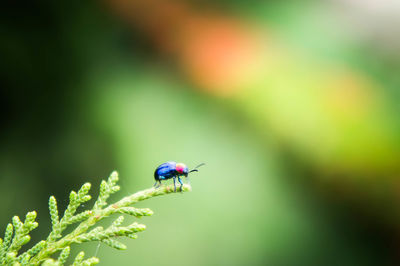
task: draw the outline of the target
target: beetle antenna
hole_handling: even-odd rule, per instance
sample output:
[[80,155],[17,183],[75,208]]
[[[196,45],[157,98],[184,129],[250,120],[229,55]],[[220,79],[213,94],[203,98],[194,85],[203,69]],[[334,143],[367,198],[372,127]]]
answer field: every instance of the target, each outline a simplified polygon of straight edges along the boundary
[[189,171],[189,173],[192,172],[198,172],[197,168],[198,168],[202,166],[206,164],[204,163],[200,163],[202,164],[197,165],[194,169]]
[[196,169],[204,165],[205,165],[205,163],[201,163],[194,168],[195,169]]

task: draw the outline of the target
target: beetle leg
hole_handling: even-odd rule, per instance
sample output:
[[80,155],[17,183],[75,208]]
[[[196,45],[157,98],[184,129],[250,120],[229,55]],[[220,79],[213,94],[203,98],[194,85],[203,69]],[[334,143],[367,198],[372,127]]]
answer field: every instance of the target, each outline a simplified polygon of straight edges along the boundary
[[176,192],[176,176],[173,177],[174,185],[174,192]]
[[178,180],[181,185],[180,187],[181,193],[183,190],[182,191],[183,188],[183,183],[180,177],[178,175]]
[[[161,185],[161,180],[157,180],[159,181],[156,181],[154,185],[156,189],[159,188],[162,184]],[[159,182],[158,186],[157,184],[156,186],[157,182]]]

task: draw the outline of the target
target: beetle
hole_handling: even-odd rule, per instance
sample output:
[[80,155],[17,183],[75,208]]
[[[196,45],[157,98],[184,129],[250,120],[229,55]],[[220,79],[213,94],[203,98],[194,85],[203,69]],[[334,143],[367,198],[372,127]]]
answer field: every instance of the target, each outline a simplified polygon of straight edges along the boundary
[[[156,181],[154,185],[157,189],[161,185],[161,181],[173,178],[174,184],[174,190],[176,193],[176,179],[178,179],[178,181],[181,185],[180,187],[182,192],[183,183],[181,179],[181,176],[185,176],[187,178],[189,173],[198,171],[197,168],[205,164],[203,163],[202,163],[197,166],[193,169],[189,171],[188,167],[183,163],[178,163],[173,161],[169,161],[158,166],[156,169],[154,173],[154,177]],[[156,187],[157,183],[159,183],[158,186],[157,185]]]

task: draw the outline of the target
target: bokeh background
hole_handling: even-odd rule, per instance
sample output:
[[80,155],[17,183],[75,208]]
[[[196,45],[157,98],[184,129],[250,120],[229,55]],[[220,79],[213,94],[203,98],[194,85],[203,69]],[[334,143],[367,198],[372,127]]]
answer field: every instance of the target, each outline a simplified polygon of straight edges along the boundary
[[[0,227],[2,232],[13,215],[24,216],[27,211],[37,210],[40,227],[32,234],[36,241],[48,233],[50,221],[47,209],[48,196],[57,196],[61,208],[66,206],[69,192],[89,180],[95,189],[115,169],[120,172],[122,190],[113,199],[152,186],[154,167],[168,160],[182,161],[192,168],[203,161],[207,164],[191,177],[193,193],[152,199],[140,204],[155,210],[155,216],[141,220],[148,228],[137,240],[125,240],[129,250],[120,252],[101,244],[98,254],[103,265],[398,265],[400,261],[400,90],[400,3],[393,0],[215,1],[145,0],[61,1],[42,0],[22,2],[6,1],[0,10],[0,108],[1,112],[0,151]],[[94,256],[97,244],[84,246],[88,256]]]

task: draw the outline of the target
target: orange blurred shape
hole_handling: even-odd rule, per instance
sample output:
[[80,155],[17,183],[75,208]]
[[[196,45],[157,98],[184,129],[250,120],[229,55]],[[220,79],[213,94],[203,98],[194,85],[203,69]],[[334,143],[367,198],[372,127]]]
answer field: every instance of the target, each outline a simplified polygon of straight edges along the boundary
[[249,76],[253,75],[253,70],[257,69],[256,64],[260,49],[256,46],[260,45],[250,27],[246,27],[236,19],[226,17],[203,10],[195,9],[186,2],[175,0],[106,0],[117,13],[134,27],[139,28],[152,39],[155,46],[161,51],[168,54],[172,54],[180,59],[184,69],[193,81],[202,89],[218,95],[230,95],[243,87],[244,82],[250,80]]
[[180,57],[184,66],[185,70],[190,76],[202,89],[220,95],[228,96],[242,88],[244,83],[249,80],[249,77],[256,68],[257,59],[257,55],[259,51],[257,42],[250,29],[245,28],[234,21],[227,18],[208,15],[194,18],[192,18],[184,27],[181,38],[179,40]]

